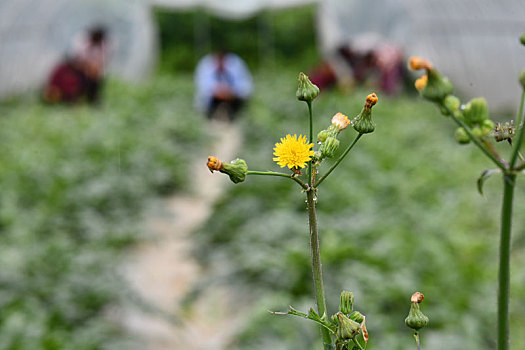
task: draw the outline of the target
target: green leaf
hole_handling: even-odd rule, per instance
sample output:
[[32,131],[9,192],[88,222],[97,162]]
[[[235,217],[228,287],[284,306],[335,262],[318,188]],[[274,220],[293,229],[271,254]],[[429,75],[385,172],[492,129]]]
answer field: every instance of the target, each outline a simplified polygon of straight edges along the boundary
[[478,191],[482,196],[483,194],[483,186],[486,180],[492,175],[496,173],[501,173],[501,170],[499,169],[487,169],[483,171],[480,176],[477,180],[477,187]]

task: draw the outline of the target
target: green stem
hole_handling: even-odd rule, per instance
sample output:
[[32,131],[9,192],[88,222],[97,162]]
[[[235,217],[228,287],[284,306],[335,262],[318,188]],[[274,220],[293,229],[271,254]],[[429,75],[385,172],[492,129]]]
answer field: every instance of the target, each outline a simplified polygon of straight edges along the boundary
[[458,125],[464,128],[470,138],[477,147],[488,157],[501,169],[505,172],[506,168],[505,164],[495,155],[488,150],[482,143],[478,137],[474,136],[471,130],[462,120],[457,117],[453,111],[446,107],[447,106],[442,105],[442,107],[446,109],[449,113],[452,118],[456,123]]
[[525,169],[525,161],[522,162],[518,165],[517,165],[515,169],[516,171],[520,171],[524,169]]
[[[312,273],[318,308],[318,314],[325,320],[327,316],[325,296],[322,275],[322,268],[321,264],[320,251],[318,227],[317,217],[315,204],[314,189],[310,189],[306,192],[307,196],[307,206],[309,222],[311,262],[312,266]],[[325,328],[321,326],[321,332],[324,348],[325,350],[332,349],[332,340],[329,331]]]
[[253,175],[272,176],[285,177],[293,180],[303,187],[303,189],[307,189],[308,187],[305,183],[292,174],[288,174],[284,173],[267,171],[268,172],[258,171],[247,171],[247,175]]
[[364,134],[360,133],[359,133],[352,143],[349,145],[341,156],[332,166],[317,182],[314,186],[314,188],[317,188],[339,164],[345,157],[357,142],[361,137]]
[[509,306],[510,286],[510,251],[511,235],[512,219],[513,197],[516,175],[507,173],[503,177],[504,188],[501,217],[500,248],[499,275],[498,279],[499,283],[498,296],[498,350],[509,350],[509,314],[508,310]]
[[522,124],[523,120],[522,116],[523,114],[523,108],[525,100],[525,89],[523,89],[521,97],[520,106],[517,118],[517,123],[516,127],[518,130],[518,137],[517,142],[514,142],[513,151],[510,159],[509,166],[512,170],[516,162],[518,156],[519,150],[521,147],[523,139],[523,136],[525,129]]
[[354,343],[359,349],[364,350],[364,349],[360,343],[354,338],[353,341]]
[[[313,122],[312,105],[311,101],[307,101],[308,108],[309,112],[309,140],[307,140],[311,143],[313,143]],[[312,188],[312,161],[311,159],[308,163],[308,186]]]

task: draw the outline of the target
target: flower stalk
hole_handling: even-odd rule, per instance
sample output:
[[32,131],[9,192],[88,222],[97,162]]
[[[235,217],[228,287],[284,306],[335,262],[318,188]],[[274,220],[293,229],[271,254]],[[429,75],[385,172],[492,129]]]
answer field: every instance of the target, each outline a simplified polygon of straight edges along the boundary
[[512,222],[513,198],[516,175],[512,174],[505,174],[503,178],[504,189],[501,216],[499,261],[498,292],[498,346],[498,350],[509,350],[509,310],[510,282],[510,250]]
[[[315,203],[316,203],[315,194],[315,190],[311,189],[306,191],[308,216],[310,239],[310,248],[311,256],[312,274],[318,309],[318,313],[322,319],[326,319],[327,317],[326,303],[325,296],[320,253],[319,237],[318,224]],[[333,349],[331,336],[327,328],[321,327],[321,332],[323,344],[325,350]]]

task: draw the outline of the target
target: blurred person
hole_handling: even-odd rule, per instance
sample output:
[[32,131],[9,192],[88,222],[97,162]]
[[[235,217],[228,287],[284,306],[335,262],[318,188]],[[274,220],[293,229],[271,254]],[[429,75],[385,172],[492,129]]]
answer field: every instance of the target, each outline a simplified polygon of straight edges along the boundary
[[221,50],[216,53],[207,55],[201,59],[197,65],[195,73],[195,83],[196,87],[195,100],[198,107],[204,110],[209,119],[221,117],[221,114],[226,114],[227,119],[233,120],[245,102],[251,95],[253,88],[252,76],[244,61],[238,55]]
[[84,96],[85,82],[85,77],[78,62],[70,58],[66,58],[55,67],[52,72],[44,90],[43,97],[46,102],[51,103],[73,103],[79,101]]
[[106,30],[102,27],[97,26],[84,33],[75,39],[71,55],[64,59],[55,66],[44,89],[43,97],[46,102],[53,103],[73,103],[85,100],[89,103],[93,104],[99,101],[107,57],[107,49]]
[[73,45],[73,56],[81,68],[85,77],[85,92],[86,100],[90,103],[98,103],[100,96],[100,92],[102,87],[108,53],[107,30],[101,26],[96,26],[77,37]]

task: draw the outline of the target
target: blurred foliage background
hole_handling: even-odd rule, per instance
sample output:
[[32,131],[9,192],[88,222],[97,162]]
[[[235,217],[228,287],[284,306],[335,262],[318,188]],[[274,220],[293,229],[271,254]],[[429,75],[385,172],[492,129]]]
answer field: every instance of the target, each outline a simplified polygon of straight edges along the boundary
[[[149,204],[158,197],[182,190],[189,180],[187,169],[190,160],[207,148],[206,121],[192,106],[193,90],[192,71],[198,59],[216,45],[226,46],[240,54],[254,71],[256,89],[253,99],[239,120],[245,142],[238,154],[253,170],[278,169],[272,161],[273,146],[285,133],[307,133],[307,106],[294,99],[298,70],[307,70],[318,60],[312,7],[277,12],[263,12],[258,18],[230,23],[200,12],[182,13],[157,12],[162,52],[157,75],[149,82],[137,85],[110,80],[104,92],[104,102],[99,108],[43,106],[34,94],[0,103],[0,349],[93,349],[118,348],[126,337],[112,320],[112,306],[124,303],[127,296],[117,270],[124,252],[142,237],[141,225]],[[368,349],[406,349],[415,345],[403,321],[408,312],[410,295],[417,289],[426,295],[422,310],[430,319],[430,326],[421,333],[424,349],[494,349],[500,179],[489,179],[482,197],[476,191],[475,180],[482,170],[492,166],[471,146],[458,146],[454,140],[452,122],[440,116],[433,107],[410,94],[388,99],[379,94],[380,102],[374,109],[376,132],[363,138],[338,170],[322,185],[318,197],[322,255],[329,310],[335,312],[342,288],[356,293],[356,307],[366,315],[371,339]],[[201,284],[226,283],[250,300],[252,312],[231,349],[319,349],[317,326],[295,318],[271,316],[266,309],[285,311],[290,303],[302,311],[313,305],[307,226],[304,197],[297,185],[284,179],[251,177],[241,185],[228,184],[227,193],[217,204],[209,221],[195,235],[195,255],[214,279]],[[525,262],[523,218],[525,189],[520,183],[517,190],[512,273],[512,344],[515,349],[525,348],[525,336],[519,332],[525,325],[525,274],[520,268]],[[324,92],[314,103],[316,132],[328,126],[332,115],[339,111],[352,117],[358,113],[369,90],[357,90],[350,94]],[[209,21],[212,37],[201,41],[198,21]],[[341,149],[353,139],[353,129],[343,133]],[[263,26],[271,27],[272,39],[260,35]]]
[[188,119],[186,113],[192,110],[192,90],[186,88],[186,79],[163,77],[139,86],[133,86],[110,80],[105,92],[104,105],[97,109],[84,106],[45,106],[32,96],[0,103],[0,182],[1,186],[0,211],[0,349],[98,349],[115,345],[122,337],[117,324],[111,321],[111,307],[132,297],[117,272],[126,248],[139,240],[145,211],[153,198],[182,189],[189,180],[186,169],[192,153],[205,146],[201,119]]

